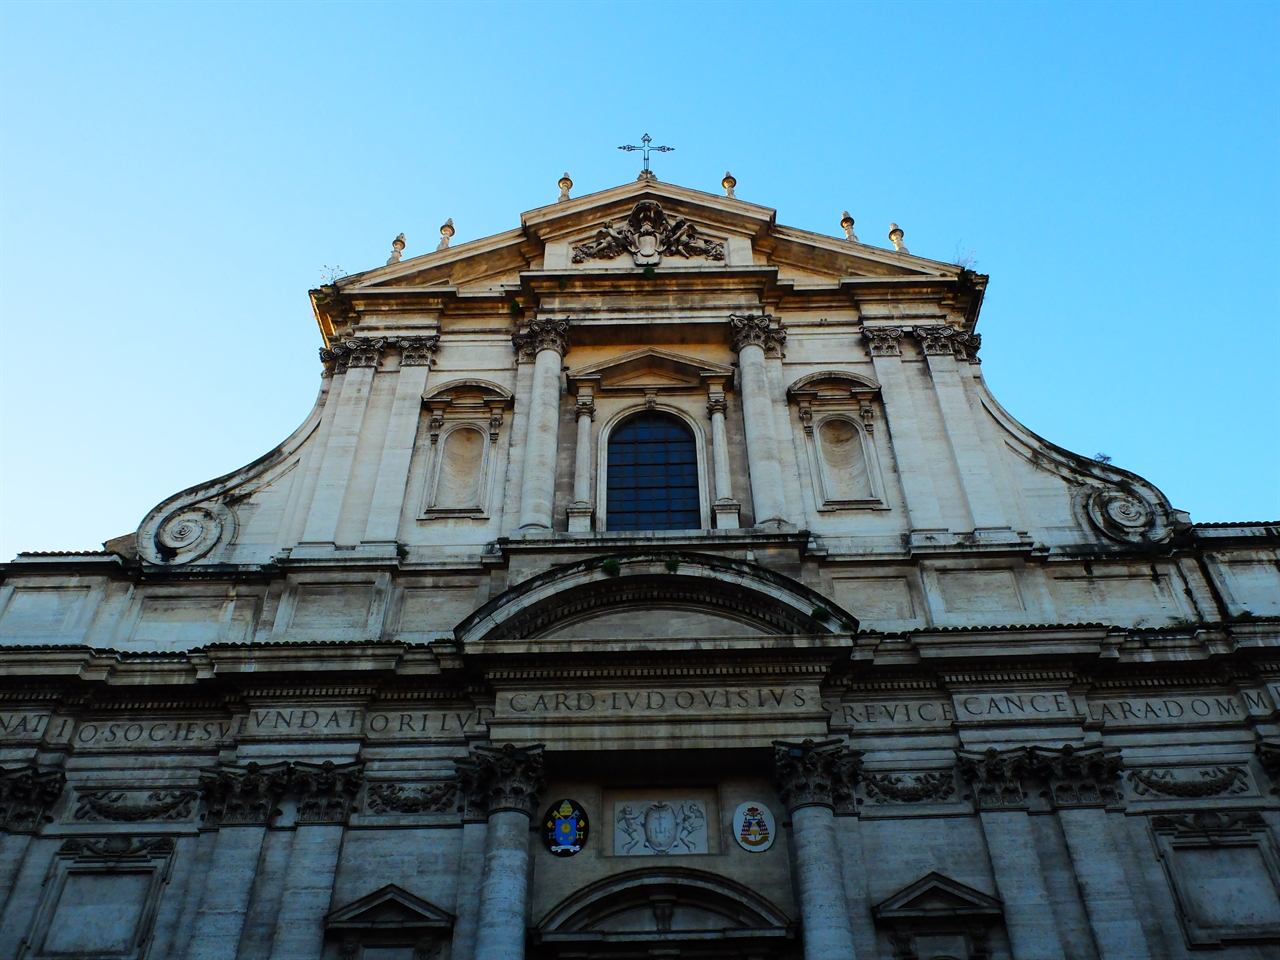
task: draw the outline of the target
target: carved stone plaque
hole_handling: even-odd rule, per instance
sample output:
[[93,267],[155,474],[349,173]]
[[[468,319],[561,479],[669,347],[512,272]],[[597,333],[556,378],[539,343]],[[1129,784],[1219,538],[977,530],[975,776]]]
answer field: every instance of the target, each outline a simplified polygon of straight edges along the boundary
[[703,854],[709,853],[707,828],[708,822],[708,806],[697,798],[661,799],[619,800],[614,803],[614,853],[618,856],[653,856]]

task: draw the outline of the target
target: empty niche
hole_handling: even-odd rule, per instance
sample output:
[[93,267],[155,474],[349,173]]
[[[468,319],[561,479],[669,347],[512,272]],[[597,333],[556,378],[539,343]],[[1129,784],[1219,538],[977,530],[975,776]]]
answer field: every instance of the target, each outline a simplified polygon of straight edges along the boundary
[[435,509],[446,510],[480,509],[481,487],[487,442],[487,437],[473,427],[460,427],[453,430],[439,442],[439,467],[431,506]]
[[821,460],[825,501],[851,501],[871,499],[873,494],[861,432],[851,421],[843,418],[831,418],[823,422],[817,429],[817,437]]

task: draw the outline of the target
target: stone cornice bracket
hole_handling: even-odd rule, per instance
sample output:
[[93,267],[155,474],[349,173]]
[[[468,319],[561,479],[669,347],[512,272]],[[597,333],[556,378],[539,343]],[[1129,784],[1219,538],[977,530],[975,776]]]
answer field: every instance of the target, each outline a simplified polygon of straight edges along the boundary
[[345,373],[348,368],[375,367],[380,366],[382,353],[389,341],[385,338],[358,337],[334,341],[329,348],[320,350],[321,362],[332,369],[335,374]]
[[33,765],[8,769],[0,768],[0,828],[10,833],[35,833],[45,822],[52,822],[47,812],[59,799],[65,787],[67,777],[60,771],[41,773]]
[[919,341],[922,352],[926,355],[952,355],[958,360],[973,362],[979,362],[977,354],[981,344],[981,335],[971,334],[945,324],[926,324],[913,327],[911,333]]
[[767,354],[778,355],[786,342],[787,336],[784,324],[777,322],[775,327],[776,318],[770,315],[731,314],[729,318],[730,330],[730,344],[735,353],[740,352],[743,347],[750,345],[760,346]]
[[501,810],[516,810],[534,817],[540,796],[545,787],[543,744],[520,747],[508,743],[500,747],[481,745],[473,746],[469,757],[455,761],[468,815],[488,815]]
[[541,319],[535,318],[529,320],[524,331],[513,335],[513,344],[520,356],[532,359],[542,350],[554,350],[563,357],[568,351],[570,345],[568,332],[570,317],[560,319],[550,318]]
[[314,824],[346,824],[363,781],[365,764],[358,762],[338,765],[329,760],[319,764],[297,762],[292,765],[289,781],[289,790],[298,796],[298,822]]
[[428,366],[432,364],[435,353],[439,350],[440,338],[438,334],[428,336],[407,336],[398,338],[398,345],[401,351],[401,366]]
[[789,812],[804,806],[816,805],[852,809],[855,803],[854,794],[862,766],[862,752],[849,750],[840,739],[818,742],[807,739],[800,743],[774,740],[774,773],[775,787]]
[[1026,809],[1026,794],[1022,781],[1031,773],[1031,762],[1028,749],[1024,746],[1002,751],[993,747],[981,752],[956,751],[960,773],[969,782],[975,807],[979,812],[997,810]]
[[1068,743],[1058,751],[1035,746],[1028,751],[1032,772],[1049,783],[1048,796],[1055,808],[1097,807],[1118,803],[1124,798],[1120,785],[1122,762],[1119,750],[1099,748],[1078,750]]
[[901,356],[900,342],[904,334],[903,328],[898,326],[891,326],[871,327],[863,326],[861,332],[862,337],[868,341],[871,357]]
[[281,797],[289,785],[291,765],[284,763],[262,766],[254,761],[242,768],[226,766],[203,775],[199,781],[206,808],[205,824],[209,826],[236,825],[265,825],[274,813]]
[[1280,742],[1259,741],[1256,748],[1259,764],[1270,777],[1273,783],[1273,793],[1280,793]]

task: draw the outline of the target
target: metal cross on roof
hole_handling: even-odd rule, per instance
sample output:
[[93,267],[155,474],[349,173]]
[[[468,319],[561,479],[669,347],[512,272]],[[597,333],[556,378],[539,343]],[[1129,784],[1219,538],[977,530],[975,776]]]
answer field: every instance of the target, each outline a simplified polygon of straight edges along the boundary
[[618,149],[630,152],[638,150],[642,150],[644,155],[644,163],[642,172],[642,176],[650,173],[650,152],[670,152],[676,149],[668,146],[651,146],[652,138],[646,132],[641,139],[641,146],[629,145],[620,146]]

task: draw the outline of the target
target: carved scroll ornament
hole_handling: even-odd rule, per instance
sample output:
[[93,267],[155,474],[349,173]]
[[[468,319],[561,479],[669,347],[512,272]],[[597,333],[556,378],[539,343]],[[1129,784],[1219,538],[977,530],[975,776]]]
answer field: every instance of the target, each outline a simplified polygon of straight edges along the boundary
[[865,325],[862,329],[862,337],[867,340],[871,356],[901,356],[900,343],[904,334],[903,328],[898,326],[866,327]]
[[232,824],[267,824],[289,782],[289,764],[285,763],[264,767],[252,761],[243,768],[224,767],[201,778],[200,786],[207,808],[206,822],[211,825]]
[[320,360],[328,367],[332,367],[334,374],[344,373],[348,368],[373,367],[380,365],[382,353],[389,341],[385,338],[355,337],[333,342],[329,349],[320,349]]
[[878,804],[892,803],[915,803],[948,799],[955,793],[954,776],[948,772],[934,772],[910,776],[877,774],[863,775],[865,793]]
[[370,783],[367,792],[366,805],[369,811],[375,814],[405,813],[413,814],[446,812],[454,806],[459,784],[450,780],[414,787],[392,782]]
[[1033,771],[1049,783],[1049,795],[1055,807],[1076,807],[1101,806],[1119,802],[1123,796],[1119,786],[1122,762],[1118,751],[1100,748],[1078,750],[1067,743],[1060,751],[1036,747],[1030,749],[1030,759]]
[[922,352],[926,355],[952,355],[958,360],[978,362],[977,354],[981,344],[981,336],[975,333],[971,333],[943,324],[916,325],[911,331],[920,344]]
[[193,790],[173,791],[151,791],[143,799],[135,799],[133,794],[125,791],[106,790],[85,793],[78,796],[74,819],[80,821],[132,822],[151,821],[183,821],[190,817],[194,806],[199,798],[199,793]]
[[573,263],[583,263],[591,259],[611,260],[629,252],[637,265],[659,264],[665,254],[684,258],[701,257],[722,262],[725,257],[725,243],[707,239],[699,235],[696,227],[683,218],[669,219],[659,204],[652,200],[642,200],[636,204],[625,223],[616,226],[608,220],[590,241],[573,247]]
[[1001,751],[993,747],[979,753],[957,751],[957,759],[961,774],[970,784],[974,804],[979,811],[1015,808],[1022,808],[1026,801],[1026,794],[1023,788],[1023,779],[1030,771],[1030,761],[1027,748],[1022,747]]

